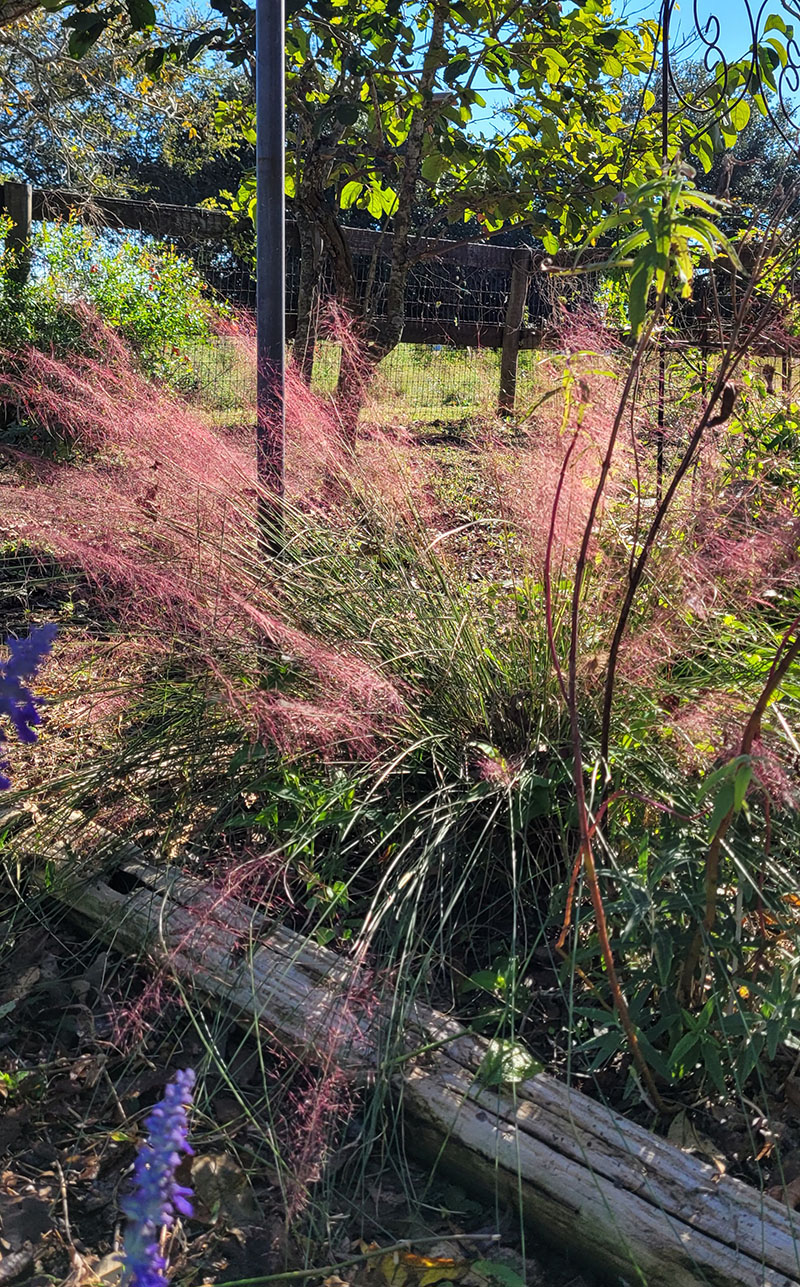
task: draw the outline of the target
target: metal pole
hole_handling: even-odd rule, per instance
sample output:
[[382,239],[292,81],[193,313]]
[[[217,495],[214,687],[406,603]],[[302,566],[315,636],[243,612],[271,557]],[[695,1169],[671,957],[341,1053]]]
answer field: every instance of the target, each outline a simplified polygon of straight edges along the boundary
[[285,233],[284,222],[285,101],[284,78],[285,48],[285,0],[256,0],[256,62],[257,294],[257,470],[259,485],[258,517],[264,552],[274,555],[281,551],[283,534],[282,503],[284,488],[285,393]]
[[[666,357],[663,330],[659,336],[658,351],[658,374],[656,452],[656,503],[660,504],[662,496],[665,459],[665,389]],[[669,114],[668,110],[669,92],[669,25],[671,13],[672,0],[663,0],[661,16],[662,38],[661,122],[662,144],[662,164],[665,175],[669,164],[668,147]]]

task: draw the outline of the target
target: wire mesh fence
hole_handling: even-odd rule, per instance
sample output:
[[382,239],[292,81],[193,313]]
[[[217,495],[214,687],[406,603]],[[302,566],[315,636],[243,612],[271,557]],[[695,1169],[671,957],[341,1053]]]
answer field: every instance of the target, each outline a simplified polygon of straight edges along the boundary
[[[376,366],[363,413],[387,421],[451,421],[495,412],[509,373],[509,336],[511,332],[512,405],[523,416],[536,398],[537,374],[546,352],[574,346],[575,336],[563,337],[564,323],[598,300],[598,274],[551,275],[526,248],[479,243],[460,245],[419,241],[412,248],[416,257],[405,288],[403,340]],[[68,218],[90,228],[101,246],[123,238],[168,249],[192,266],[216,306],[209,336],[186,347],[182,387],[218,417],[243,420],[254,415],[256,383],[254,267],[245,242],[233,235],[230,220],[221,212],[114,199],[87,202],[72,192],[32,192],[33,218],[46,223]],[[390,268],[387,239],[373,229],[347,228],[359,307],[371,318],[385,317]],[[340,349],[325,331],[324,318],[335,293],[331,262],[323,255],[316,278],[312,311],[318,325],[311,387],[321,395],[334,394],[339,379]],[[301,264],[297,240],[289,226],[286,272],[287,334],[294,333],[299,306]],[[520,255],[524,256],[522,308],[511,321],[514,275],[520,272]],[[694,313],[686,319],[687,335],[706,325]]]
[[[479,247],[496,251],[495,262],[473,264],[443,257],[428,259],[412,267],[406,289],[404,334],[413,337],[400,343],[378,364],[365,402],[364,415],[399,421],[447,421],[496,413],[501,369],[501,351],[509,293],[512,248]],[[249,269],[219,247],[203,241],[191,247],[183,238],[175,249],[188,256],[230,312],[235,335],[220,332],[210,349],[207,345],[191,356],[197,396],[222,417],[253,407],[256,381],[254,324],[255,282]],[[567,285],[534,273],[529,280],[524,317],[525,331],[544,331],[568,302],[572,305],[592,298],[597,282],[587,276]],[[338,342],[324,337],[322,319],[335,293],[331,265],[323,259],[314,306],[321,327],[315,346],[312,389],[322,396],[335,394],[339,377],[341,350]],[[389,262],[378,254],[355,254],[352,259],[361,303],[376,317],[384,316]],[[533,395],[540,353],[522,348],[517,358],[517,404],[522,413]],[[287,324],[293,330],[298,308],[300,265],[299,253],[290,247],[287,256]]]
[[[376,367],[364,413],[393,419],[448,420],[495,411],[510,358],[500,354],[509,329],[509,298],[517,247],[418,242],[406,287],[403,341]],[[208,341],[188,346],[181,386],[219,416],[242,417],[252,414],[256,387],[254,317],[256,293],[252,256],[223,213],[116,199],[87,200],[66,190],[32,191],[32,215],[41,225],[71,219],[90,229],[101,250],[124,240],[168,250],[193,266],[220,313]],[[387,240],[371,229],[347,229],[359,310],[376,320],[385,316],[390,272]],[[522,336],[529,345],[532,331],[548,326],[559,306],[555,290],[541,273],[526,274],[524,308],[515,325],[512,364],[521,400],[537,362],[530,354],[516,353]],[[331,262],[323,255],[316,277],[312,313],[319,322],[311,387],[322,395],[333,394],[338,383],[340,355],[336,344],[326,336],[324,318],[335,293]],[[300,255],[296,236],[289,227],[286,282],[288,335],[293,334],[300,304]]]
[[[502,341],[511,265],[482,267],[434,258],[414,266],[409,275],[405,298],[406,331],[416,338],[398,345],[378,366],[369,391],[367,411],[402,419],[451,419],[470,414],[487,413],[496,408],[501,360],[496,344]],[[255,394],[255,358],[243,359],[241,338],[253,330],[247,325],[255,307],[255,282],[245,266],[226,261],[218,246],[201,243],[189,248],[184,240],[175,248],[190,256],[199,272],[234,314],[241,333],[236,340],[220,334],[212,351],[197,352],[193,364],[198,396],[222,413],[252,405]],[[390,264],[384,256],[355,253],[353,259],[358,296],[364,308],[374,317],[384,317]],[[311,387],[322,396],[335,393],[339,376],[340,347],[333,339],[317,338]],[[287,320],[292,330],[299,305],[300,254],[291,247],[287,255]],[[323,259],[313,306],[323,335],[326,309],[336,295],[330,263]],[[528,322],[550,313],[540,293],[530,286]],[[436,324],[449,333],[424,341],[415,337]],[[458,333],[463,332],[479,342],[466,345]]]

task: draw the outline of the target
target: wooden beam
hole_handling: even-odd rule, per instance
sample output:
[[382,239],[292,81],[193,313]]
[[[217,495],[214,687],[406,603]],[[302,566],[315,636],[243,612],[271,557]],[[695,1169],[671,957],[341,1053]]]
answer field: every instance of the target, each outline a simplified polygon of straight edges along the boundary
[[105,228],[139,230],[158,236],[219,240],[225,238],[235,226],[234,219],[224,211],[107,197],[91,196],[64,189],[49,189],[33,191],[33,220],[51,220],[68,217],[73,212],[84,222]]
[[[309,1060],[334,1064],[365,1084],[382,1073],[388,1077],[403,1110],[406,1146],[419,1156],[450,1170],[470,1191],[517,1206],[531,1230],[582,1257],[614,1281],[647,1283],[647,1287],[692,1287],[712,1283],[729,1287],[796,1287],[800,1281],[800,1219],[786,1207],[691,1156],[543,1072],[513,1086],[496,1085],[486,1075],[493,1062],[490,1044],[442,1014],[416,1002],[404,1013],[399,1052],[388,1037],[396,1028],[396,1006],[373,993],[372,975],[357,963],[276,924],[273,918],[173,868],[153,867],[132,844],[117,848],[116,866],[125,876],[124,894],[103,878],[78,878],[74,861],[49,866],[48,892],[110,946],[126,954],[148,950],[212,1005],[218,1003],[245,1026],[259,1025],[266,1039]],[[28,859],[36,849],[26,842]]]
[[[114,228],[127,228],[149,232],[153,235],[223,239],[236,227],[236,220],[224,211],[128,199],[88,195],[66,189],[33,190],[33,219],[37,220],[67,217],[74,210],[84,221]],[[413,262],[429,259],[450,258],[467,267],[494,269],[509,271],[514,248],[488,243],[451,242],[441,239],[412,239],[410,255]],[[343,230],[353,254],[391,256],[391,238],[379,230],[349,227]],[[294,220],[286,220],[287,247],[299,249],[299,238]]]

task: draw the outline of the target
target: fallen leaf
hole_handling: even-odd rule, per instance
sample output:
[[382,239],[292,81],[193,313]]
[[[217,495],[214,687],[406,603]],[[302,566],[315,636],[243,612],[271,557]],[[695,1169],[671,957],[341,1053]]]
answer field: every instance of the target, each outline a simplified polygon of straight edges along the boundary
[[786,1205],[791,1210],[796,1210],[800,1209],[800,1175],[787,1184],[774,1186],[767,1190],[767,1195],[779,1202]]
[[[470,1262],[462,1259],[418,1255],[414,1252],[396,1250],[390,1253],[382,1254],[380,1248],[375,1247],[375,1256],[370,1258],[372,1267],[378,1271],[388,1287],[407,1287],[410,1283],[414,1287],[433,1287],[434,1284],[445,1281],[458,1281],[466,1275],[470,1268]],[[365,1246],[364,1251],[371,1251],[373,1246]]]
[[714,1142],[705,1134],[697,1130],[685,1110],[681,1110],[672,1120],[667,1135],[667,1140],[675,1146],[684,1151],[697,1153],[713,1161],[716,1165],[724,1170],[728,1161]]
[[191,1166],[191,1185],[198,1200],[206,1208],[209,1220],[221,1222],[229,1230],[259,1223],[262,1213],[246,1174],[229,1153],[194,1156]]

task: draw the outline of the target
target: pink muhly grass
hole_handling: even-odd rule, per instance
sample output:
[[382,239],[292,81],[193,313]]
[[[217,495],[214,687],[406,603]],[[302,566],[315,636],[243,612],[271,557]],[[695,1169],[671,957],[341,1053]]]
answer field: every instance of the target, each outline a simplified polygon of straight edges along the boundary
[[751,750],[754,786],[767,800],[771,807],[796,811],[800,805],[800,776],[797,763],[789,765],[779,751],[762,737],[755,740]]
[[151,972],[141,992],[133,1001],[119,999],[114,1002],[111,1011],[111,1040],[119,1052],[126,1053],[145,1040],[159,1020],[172,1007],[181,1008],[183,1003],[180,993],[168,971],[151,965]]
[[609,328],[600,313],[590,305],[575,302],[571,307],[558,306],[556,318],[552,326],[558,347],[569,356],[580,354],[618,358],[626,356],[626,351],[618,330]]
[[[290,1221],[307,1202],[310,1187],[322,1177],[336,1133],[346,1121],[355,1103],[354,1076],[369,1066],[375,1050],[371,1024],[378,1003],[371,971],[363,966],[363,952],[357,951],[351,960],[341,960],[320,992],[319,1004],[305,1007],[296,1015],[300,1026],[296,1045],[291,1048],[273,1032],[261,1015],[260,1032],[271,1061],[273,1113],[287,1153],[286,1216]],[[269,935],[271,925],[285,923],[291,916],[294,903],[291,891],[293,875],[277,852],[232,861],[186,905],[189,926],[170,955],[172,968],[181,968],[181,957],[191,964],[193,952],[204,952],[217,934],[220,945],[228,943],[231,934],[238,938],[244,957]],[[287,970],[292,964],[291,948],[282,939],[282,950],[287,953]],[[279,1093],[278,1081],[285,1082],[283,1099]]]
[[[525,559],[537,575],[542,575],[549,542],[554,575],[569,574],[584,530],[617,405],[617,386],[611,375],[601,371],[577,378],[577,400],[566,426],[561,423],[562,407],[558,398],[549,401],[526,428],[525,442],[510,449],[503,444],[488,444],[484,450],[484,469],[492,477],[501,515],[520,538]],[[629,449],[621,441],[601,509],[601,516],[632,468]],[[554,384],[562,378],[552,369],[549,375]],[[558,505],[554,513],[554,503],[558,492]]]
[[[82,453],[72,462],[51,462],[21,452],[11,453],[19,480],[5,489],[5,529],[51,551],[82,571],[105,611],[159,652],[183,645],[206,661],[234,707],[257,707],[259,727],[286,748],[300,740],[304,749],[317,735],[326,743],[365,747],[388,710],[401,714],[404,702],[392,684],[351,650],[328,644],[288,622],[255,554],[255,479],[252,447],[208,426],[181,400],[161,393],[136,372],[125,351],[114,340],[114,368],[92,355],[61,359],[32,350],[17,356],[8,379],[30,418],[66,428]],[[233,660],[238,671],[248,650],[252,667],[265,640],[292,654],[316,688],[305,698],[267,694],[240,685],[227,668]],[[325,510],[320,478],[332,479],[345,499],[340,441],[319,403],[307,398],[293,413],[297,442],[308,428],[318,493],[309,502]]]
[[213,870],[205,874],[201,893],[181,910],[177,886],[175,908],[184,926],[168,952],[150,961],[150,976],[136,1000],[116,1006],[112,1038],[122,1051],[142,1040],[167,1006],[181,1007],[184,1003],[175,975],[181,973],[181,963],[212,940],[215,932],[227,935],[232,931],[240,936],[242,950],[250,943],[255,915],[283,913],[286,903],[284,865],[278,853],[231,855],[215,852]]
[[358,484],[365,501],[370,498],[390,530],[403,526],[414,542],[429,543],[446,525],[444,509],[435,492],[434,479],[441,474],[440,467],[427,458],[415,436],[407,429],[399,426],[388,428],[369,426],[360,433],[358,451]]

